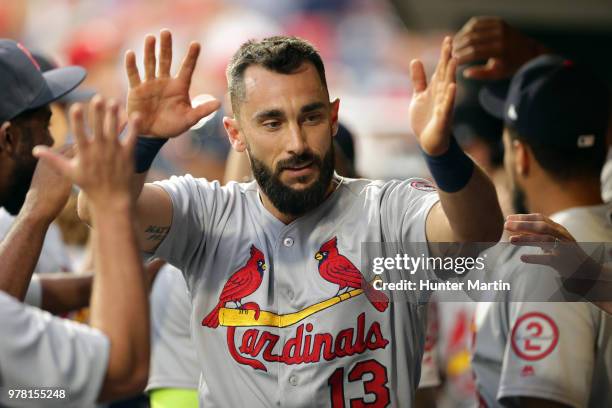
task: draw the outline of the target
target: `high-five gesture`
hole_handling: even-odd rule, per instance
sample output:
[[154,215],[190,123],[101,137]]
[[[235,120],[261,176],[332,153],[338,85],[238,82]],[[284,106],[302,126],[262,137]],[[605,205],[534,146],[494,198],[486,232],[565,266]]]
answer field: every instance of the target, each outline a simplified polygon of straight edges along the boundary
[[162,30],[160,34],[159,62],[155,55],[156,39],[153,35],[146,35],[144,46],[144,65],[145,75],[143,81],[139,75],[134,52],[130,50],[126,53],[125,64],[130,87],[128,95],[127,106],[128,114],[138,112],[141,117],[141,122],[139,132],[143,135],[166,138],[178,136],[187,130],[201,119],[218,109],[219,102],[213,99],[192,109],[189,91],[192,77],[200,50],[200,44],[192,42],[177,74],[174,78],[170,74],[172,58],[172,37],[170,31]]
[[133,174],[134,148],[139,118],[134,115],[130,116],[129,131],[127,137],[122,141],[118,140],[119,130],[118,121],[119,115],[117,103],[113,102],[107,104],[97,95],[92,101],[92,137],[88,137],[85,129],[83,108],[80,104],[75,104],[70,111],[72,131],[75,136],[77,151],[75,156],[70,159],[42,146],[35,147],[34,153],[42,162],[47,164],[82,188],[88,196],[90,204],[100,209],[116,208],[114,206],[130,207],[131,197],[130,191]]
[[411,75],[413,86],[413,94],[409,109],[411,126],[419,141],[421,147],[425,153],[431,156],[437,156],[446,152],[449,146],[451,118],[456,89],[455,74],[457,63],[455,59],[451,57],[452,48],[451,37],[446,37],[443,41],[440,60],[428,86],[426,76],[422,62],[418,60],[411,61]]

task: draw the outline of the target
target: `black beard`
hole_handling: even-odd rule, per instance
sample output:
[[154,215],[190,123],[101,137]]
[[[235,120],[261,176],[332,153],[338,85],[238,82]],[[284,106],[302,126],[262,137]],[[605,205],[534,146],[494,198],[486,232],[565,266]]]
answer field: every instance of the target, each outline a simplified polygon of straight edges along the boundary
[[12,177],[13,181],[10,187],[6,190],[5,199],[0,205],[0,206],[5,208],[11,215],[17,215],[21,209],[25,201],[26,196],[31,184],[35,168],[35,163],[31,169],[28,167],[24,167],[15,170],[15,172]]
[[[332,142],[330,147],[323,159],[310,152],[306,152],[298,156],[279,162],[274,173],[261,161],[250,154],[253,175],[262,191],[270,200],[276,209],[282,213],[293,216],[300,216],[320,205],[325,200],[327,191],[333,176],[334,168],[334,147]],[[280,179],[280,174],[286,167],[295,167],[310,161],[320,169],[318,179],[310,186],[302,190],[296,190],[284,184]]]
[[514,211],[518,214],[528,214],[529,210],[527,209],[526,200],[526,196],[524,190],[515,184],[512,189],[512,203]]

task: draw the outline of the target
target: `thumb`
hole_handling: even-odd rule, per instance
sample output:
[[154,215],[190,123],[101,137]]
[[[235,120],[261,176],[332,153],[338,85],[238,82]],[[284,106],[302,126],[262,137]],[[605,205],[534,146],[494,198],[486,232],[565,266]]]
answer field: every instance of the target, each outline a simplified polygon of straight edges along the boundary
[[504,71],[501,62],[497,59],[492,58],[488,61],[486,65],[474,66],[465,69],[463,72],[464,77],[472,79],[483,80],[497,80],[506,78],[507,76]]
[[189,122],[190,126],[195,125],[198,121],[207,116],[218,110],[221,104],[218,100],[213,98],[213,99],[204,102],[195,107],[188,113],[187,118]]
[[72,171],[71,167],[70,162],[67,158],[45,146],[35,146],[32,152],[34,156],[64,177],[72,178],[71,175]]

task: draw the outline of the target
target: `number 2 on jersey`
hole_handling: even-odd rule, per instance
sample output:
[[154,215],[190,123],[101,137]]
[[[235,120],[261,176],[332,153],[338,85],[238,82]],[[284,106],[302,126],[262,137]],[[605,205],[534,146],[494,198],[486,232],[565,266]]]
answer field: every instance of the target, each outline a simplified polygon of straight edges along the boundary
[[[361,381],[366,374],[371,374],[372,378],[363,382],[363,385],[365,394],[372,394],[376,398],[371,402],[367,402],[361,398],[352,398],[350,401],[350,408],[372,407],[370,408],[386,407],[390,402],[390,393],[387,384],[388,380],[386,367],[375,360],[371,359],[357,363],[348,374],[348,382]],[[340,367],[334,371],[327,382],[330,388],[331,404],[332,408],[345,408],[344,387],[344,367]]]

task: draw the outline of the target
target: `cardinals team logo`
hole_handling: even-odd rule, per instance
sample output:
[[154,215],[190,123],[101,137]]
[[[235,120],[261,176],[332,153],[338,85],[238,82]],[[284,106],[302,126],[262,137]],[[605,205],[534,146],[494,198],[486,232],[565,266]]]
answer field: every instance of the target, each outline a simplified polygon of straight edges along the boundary
[[[223,288],[219,297],[219,301],[215,308],[203,319],[202,324],[204,326],[215,328],[219,326],[219,310],[229,302],[233,302],[240,309],[245,309],[245,305],[242,305],[241,300],[256,291],[263,279],[263,274],[267,267],[265,263],[264,254],[252,244],[250,251],[250,256],[245,265],[233,274],[226,283]],[[258,313],[259,309],[255,303],[248,303],[249,308],[255,306]]]
[[375,289],[371,283],[367,282],[359,270],[353,265],[349,259],[339,253],[337,246],[337,237],[334,237],[323,244],[319,250],[315,255],[315,259],[319,261],[318,269],[321,276],[326,280],[339,286],[336,296],[340,295],[343,290],[345,294],[351,289],[363,288],[366,296],[370,302],[378,311],[382,312],[387,309],[389,301],[388,297],[383,293]]
[[[253,245],[250,249],[250,255],[245,264],[232,274],[221,290],[217,304],[202,320],[202,326],[215,329],[220,325],[226,327],[228,351],[235,361],[258,370],[267,371],[263,361],[296,364],[316,362],[323,358],[327,360],[363,353],[369,350],[384,349],[389,342],[383,335],[380,324],[375,321],[368,326],[366,320],[366,313],[362,312],[357,318],[356,326],[340,330],[337,334],[316,332],[313,323],[297,324],[306,318],[347,300],[364,294],[371,305],[379,312],[383,312],[388,308],[389,298],[383,293],[374,288],[348,258],[339,253],[337,246],[337,238],[334,237],[322,245],[314,256],[318,263],[318,272],[323,279],[338,286],[337,292],[331,297],[295,312],[281,315],[267,310],[261,310],[259,305],[254,302],[243,303],[243,299],[254,293],[261,284],[267,267],[263,252]],[[285,340],[285,344],[280,344],[281,337],[274,331],[261,330],[257,327],[285,328],[297,325],[294,336]],[[248,328],[242,334],[242,338],[236,336],[237,328]]]

